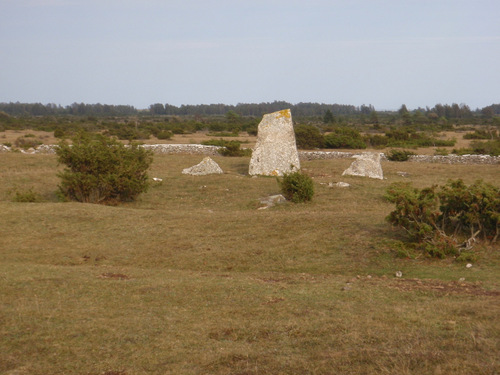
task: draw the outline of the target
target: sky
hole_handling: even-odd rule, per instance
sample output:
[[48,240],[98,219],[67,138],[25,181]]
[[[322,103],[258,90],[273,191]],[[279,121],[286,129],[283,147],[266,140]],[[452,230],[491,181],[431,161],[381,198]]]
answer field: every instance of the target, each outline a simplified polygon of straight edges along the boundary
[[494,0],[162,0],[0,0],[0,102],[53,103],[65,106],[75,102],[132,105],[139,109],[148,108],[150,104],[227,104],[268,102],[283,100],[291,103],[312,102],[331,104],[372,105],[378,110],[399,109],[403,103],[410,109],[438,104],[464,103],[474,109],[500,102],[500,1]]

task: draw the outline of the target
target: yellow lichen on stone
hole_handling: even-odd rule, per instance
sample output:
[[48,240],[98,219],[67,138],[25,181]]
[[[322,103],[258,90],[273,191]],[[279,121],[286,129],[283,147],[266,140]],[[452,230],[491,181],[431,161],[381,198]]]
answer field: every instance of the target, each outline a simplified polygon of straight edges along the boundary
[[284,109],[286,110],[282,110],[278,112],[277,113],[277,118],[283,118],[283,117],[288,119],[291,118],[291,114],[290,109]]

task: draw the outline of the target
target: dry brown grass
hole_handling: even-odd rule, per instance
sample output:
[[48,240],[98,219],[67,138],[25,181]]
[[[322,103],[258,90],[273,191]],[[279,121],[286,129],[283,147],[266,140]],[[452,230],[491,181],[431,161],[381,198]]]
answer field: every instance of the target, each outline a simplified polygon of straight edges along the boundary
[[[57,166],[54,155],[0,154],[0,330],[0,374],[18,374],[333,374],[492,374],[500,371],[499,260],[498,248],[480,248],[480,260],[469,269],[453,260],[398,259],[393,251],[394,241],[403,238],[383,221],[392,207],[382,197],[386,187],[394,181],[411,181],[419,187],[445,183],[448,178],[462,177],[468,183],[480,178],[500,186],[498,166],[476,166],[384,162],[385,181],[340,176],[351,160],[319,160],[302,163],[315,182],[316,194],[311,204],[287,205],[257,211],[257,199],[280,191],[274,178],[248,178],[248,158],[215,158],[226,174],[200,177],[182,175],[180,170],[200,162],[200,155],[156,155],[150,176],[163,178],[163,183],[152,188],[136,202],[116,207],[56,202]],[[31,188],[45,198],[43,203],[14,203],[9,191]],[[327,183],[343,180],[353,185],[350,189],[331,189]],[[393,277],[397,270],[403,271],[403,279]],[[411,174],[406,178],[397,175],[398,170]]]

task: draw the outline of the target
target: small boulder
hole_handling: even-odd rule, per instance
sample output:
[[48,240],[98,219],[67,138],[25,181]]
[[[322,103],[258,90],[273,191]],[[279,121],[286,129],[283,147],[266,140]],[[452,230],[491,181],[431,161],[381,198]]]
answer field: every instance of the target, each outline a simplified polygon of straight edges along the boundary
[[383,179],[383,173],[380,160],[381,160],[381,153],[371,153],[367,152],[359,155],[354,155],[355,160],[348,169],[345,170],[342,175],[360,176],[378,179]]
[[339,182],[335,183],[331,182],[327,185],[330,187],[333,187],[346,188],[350,187],[350,184],[345,182]]
[[182,171],[182,174],[197,175],[221,174],[223,174],[223,171],[217,163],[209,157],[205,157],[200,163],[194,166],[187,168]]
[[271,207],[277,204],[285,203],[286,199],[283,195],[279,194],[278,195],[274,195],[260,199],[260,203],[262,206],[258,209],[263,209]]

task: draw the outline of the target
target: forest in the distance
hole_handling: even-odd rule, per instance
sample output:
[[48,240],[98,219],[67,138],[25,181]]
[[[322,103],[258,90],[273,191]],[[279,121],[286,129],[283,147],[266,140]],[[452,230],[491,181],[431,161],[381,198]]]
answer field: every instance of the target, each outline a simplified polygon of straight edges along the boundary
[[[369,116],[375,114],[390,114],[397,111],[378,111],[371,105],[364,105],[359,106],[339,104],[302,103],[294,104],[283,101],[261,103],[239,103],[235,105],[219,104],[205,104],[176,106],[169,104],[155,103],[150,105],[148,109],[138,109],[129,105],[118,105],[75,103],[65,106],[53,104],[11,102],[7,103],[0,103],[0,111],[12,116],[39,116],[62,115],[93,116],[116,116],[149,115],[192,116],[222,116],[232,111],[240,116],[261,116],[266,113],[271,113],[282,109],[289,108],[295,117],[314,117],[323,116],[328,110],[335,116]],[[442,118],[451,119],[471,120],[480,118],[487,119],[500,114],[500,104],[493,104],[485,107],[472,110],[467,104],[437,104],[433,107],[409,109],[403,104],[397,113],[407,112],[432,119]]]

